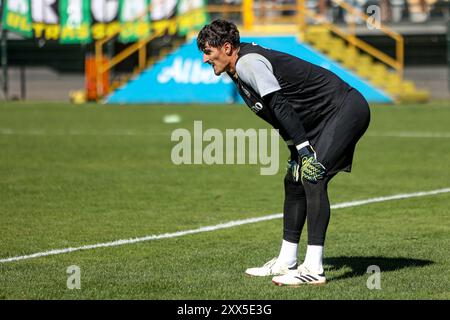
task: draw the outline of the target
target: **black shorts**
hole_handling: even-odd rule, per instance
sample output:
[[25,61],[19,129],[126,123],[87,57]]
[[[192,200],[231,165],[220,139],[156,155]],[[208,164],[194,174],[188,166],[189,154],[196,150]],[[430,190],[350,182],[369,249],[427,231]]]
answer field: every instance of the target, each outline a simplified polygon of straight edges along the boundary
[[337,112],[332,115],[325,123],[321,123],[322,128],[316,135],[310,138],[310,142],[316,151],[318,160],[324,165],[327,170],[327,175],[333,175],[340,171],[351,172],[354,151],[357,143],[368,127],[370,120],[370,111],[368,103],[362,95],[355,89],[350,89],[346,97]]

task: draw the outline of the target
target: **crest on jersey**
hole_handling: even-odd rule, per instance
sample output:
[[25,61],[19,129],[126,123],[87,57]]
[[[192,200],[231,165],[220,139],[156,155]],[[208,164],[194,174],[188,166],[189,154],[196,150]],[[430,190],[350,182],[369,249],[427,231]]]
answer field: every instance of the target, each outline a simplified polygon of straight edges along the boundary
[[259,46],[267,50],[271,50],[271,49],[260,45],[254,42],[250,43],[254,46]]

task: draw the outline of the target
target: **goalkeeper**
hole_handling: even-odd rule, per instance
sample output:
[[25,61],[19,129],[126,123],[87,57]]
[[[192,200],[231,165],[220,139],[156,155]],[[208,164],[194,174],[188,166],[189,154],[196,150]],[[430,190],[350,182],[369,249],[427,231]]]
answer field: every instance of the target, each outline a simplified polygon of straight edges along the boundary
[[[273,276],[272,281],[279,285],[321,284],[326,282],[322,261],[326,232],[330,217],[330,207],[327,190],[329,181],[340,171],[350,171],[355,146],[368,127],[370,119],[369,105],[361,94],[330,71],[288,54],[262,47],[254,43],[241,43],[238,29],[233,23],[225,20],[216,20],[202,28],[197,38],[197,46],[203,53],[203,61],[211,65],[216,75],[226,72],[235,83],[241,96],[254,113],[276,128],[285,141],[291,152],[284,184],[285,191],[283,227],[283,239],[279,255],[262,266],[245,270],[247,274],[253,276]],[[308,244],[303,264],[297,265],[298,244],[305,222],[307,220]]]

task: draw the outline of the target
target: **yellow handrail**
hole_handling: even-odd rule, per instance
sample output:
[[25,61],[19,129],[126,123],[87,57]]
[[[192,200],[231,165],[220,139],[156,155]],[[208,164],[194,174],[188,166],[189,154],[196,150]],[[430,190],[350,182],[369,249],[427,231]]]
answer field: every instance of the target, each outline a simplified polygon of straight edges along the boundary
[[[311,18],[333,33],[347,41],[350,46],[356,47],[396,70],[401,79],[403,77],[404,59],[404,41],[402,36],[381,23],[375,23],[365,14],[357,10],[353,7],[342,0],[331,0],[344,10],[348,12],[354,17],[358,17],[370,25],[375,27],[388,36],[395,40],[395,58],[392,57],[356,37],[356,24],[354,20],[347,23],[349,27],[346,32],[335,24],[325,21],[324,17],[306,8],[306,0],[296,0],[296,4],[271,4],[271,10],[281,10],[298,11],[295,22],[302,37],[305,33],[307,28],[307,17]],[[115,56],[109,61],[103,64],[103,46],[117,35],[120,31],[96,42],[95,45],[97,72],[97,93],[101,93],[97,96],[103,96],[106,92],[99,92],[98,90],[102,90],[101,83],[101,79],[103,74],[124,60],[132,54],[138,51],[138,70],[144,69],[146,65],[146,45],[151,41],[162,33],[166,29],[157,26],[158,23],[153,23],[153,33],[148,37],[133,44]],[[242,12],[242,18],[244,29],[251,30],[255,24],[255,20],[259,24],[264,21],[264,17],[255,18],[254,7],[254,0],[243,0],[240,5],[212,5],[206,6],[206,12],[237,13]],[[178,16],[164,21],[164,25],[168,27],[172,27],[176,25],[178,21]],[[287,18],[282,21],[288,21]]]
[[[355,37],[351,37],[344,31],[336,25],[325,21],[322,25],[334,33],[341,37],[346,39],[349,43],[368,53],[378,59],[384,62],[388,65],[395,69],[399,68],[399,65],[397,61],[388,55],[377,49],[365,42]],[[314,19],[320,19],[316,13],[309,10],[305,10],[306,15]]]
[[[96,71],[96,79],[97,83],[96,87],[97,91],[97,97],[102,97],[108,92],[103,92],[102,79],[103,74],[111,69],[137,51],[138,51],[138,66],[135,70],[135,72],[141,71],[147,67],[147,50],[146,45],[157,37],[162,35],[167,30],[176,29],[180,20],[182,24],[183,16],[176,16],[176,17],[169,19],[158,21],[152,23],[152,33],[146,38],[138,41],[134,43],[114,56],[112,59],[103,63],[103,46],[121,32],[119,30],[105,38],[96,41],[95,46],[95,59],[97,68]],[[147,12],[144,12],[135,19],[143,18]],[[197,12],[199,8],[195,8],[188,12]]]
[[[390,59],[386,59],[385,54],[381,55],[380,54],[374,55],[377,58],[397,70],[398,75],[402,78],[403,77],[404,61],[404,40],[402,35],[386,26],[380,22],[376,23],[372,22],[370,18],[365,14],[357,10],[353,7],[347,3],[342,0],[331,0],[334,2],[340,6],[340,7],[349,12],[354,16],[356,16],[360,18],[370,25],[376,28],[390,37],[396,42],[396,64],[392,63],[392,57],[390,61]],[[361,49],[371,54],[373,51],[372,49],[379,51],[371,46],[364,42],[360,41]],[[389,60],[391,63],[388,63]]]
[[[306,0],[296,0],[296,4],[278,4],[270,3],[270,9],[276,11],[297,11],[297,22],[300,35],[303,41],[307,26],[307,16],[320,24],[324,25],[327,29],[344,39],[352,46],[356,47],[396,70],[400,78],[403,78],[404,60],[404,40],[401,34],[398,33],[381,23],[375,23],[365,14],[361,12],[342,0],[331,0],[344,10],[350,13],[353,17],[357,17],[384,33],[395,41],[395,58],[394,58],[379,50],[362,40],[356,37],[356,24],[354,20],[347,23],[349,31],[345,31],[336,25],[330,22],[326,22],[325,18],[306,8]],[[245,30],[251,30],[255,25],[254,20],[259,24],[266,22],[266,17],[254,17],[254,4],[255,0],[243,0],[241,5],[206,6],[208,12],[220,12],[225,13],[234,12],[238,12],[240,7],[242,15],[243,26]],[[273,20],[288,22],[290,18],[268,17],[267,20],[275,21]],[[263,8],[266,2],[260,1]]]
[[116,36],[118,32],[116,32],[116,33],[99,40],[98,39],[95,43],[95,65],[97,66],[96,71],[96,86],[97,96],[106,94],[103,91],[102,80],[102,76],[104,72],[100,71],[102,70],[103,62],[103,45]]
[[252,28],[254,22],[253,5],[253,0],[243,0],[242,2],[243,22],[245,28],[250,29]]
[[[146,45],[153,40],[159,36],[163,34],[163,32],[155,32],[146,38],[138,41],[134,43],[125,49],[120,52],[111,59],[105,63],[102,63],[101,56],[97,62],[97,82],[104,73],[110,70],[117,65],[134,53],[138,51],[138,71],[141,71],[145,69],[147,64],[147,50]],[[101,94],[98,96],[103,96],[106,92],[96,92]],[[102,87],[97,85],[97,89]],[[95,59],[97,60],[97,55]]]
[[[146,44],[153,40],[155,38],[161,34],[159,33],[154,33],[148,37],[147,38],[134,43],[116,55],[110,60],[104,64],[101,64],[99,69],[98,70],[101,74],[111,69],[118,64],[137,51],[144,50],[146,49]],[[139,61],[139,66],[141,66],[141,61]]]
[[[304,15],[302,14],[297,14],[298,19],[298,23],[299,27],[300,36],[304,41],[304,35],[306,30],[307,24],[307,22]],[[300,0],[298,1],[297,2],[297,11],[298,13],[305,12],[306,9],[305,0]]]
[[[97,67],[96,72],[96,83],[97,97],[103,96],[107,92],[103,92],[102,79],[102,75],[107,71],[113,67],[109,65],[112,61],[106,62],[106,68],[102,61],[103,59],[103,46],[119,34],[121,30],[119,29],[113,33],[106,37],[98,40],[95,43],[95,62]],[[145,10],[136,17],[136,20],[139,20],[145,16],[151,9],[151,4],[149,4]],[[141,53],[139,56],[139,65],[141,65]],[[141,41],[137,42],[138,43]]]

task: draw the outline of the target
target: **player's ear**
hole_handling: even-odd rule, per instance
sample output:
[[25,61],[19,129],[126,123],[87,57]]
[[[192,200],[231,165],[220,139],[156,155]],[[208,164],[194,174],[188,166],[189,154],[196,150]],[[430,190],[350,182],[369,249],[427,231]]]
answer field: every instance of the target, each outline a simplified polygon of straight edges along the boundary
[[230,43],[229,42],[225,42],[224,47],[225,53],[230,56],[232,52],[232,47]]

